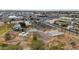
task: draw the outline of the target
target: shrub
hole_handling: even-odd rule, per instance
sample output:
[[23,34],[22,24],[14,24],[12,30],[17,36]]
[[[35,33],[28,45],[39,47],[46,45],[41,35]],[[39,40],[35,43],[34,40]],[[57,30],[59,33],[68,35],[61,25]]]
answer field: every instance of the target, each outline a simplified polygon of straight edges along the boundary
[[11,35],[8,33],[6,33],[5,36],[5,40],[11,40]]
[[48,49],[53,50],[64,50],[64,44],[58,44],[60,45],[52,46]]

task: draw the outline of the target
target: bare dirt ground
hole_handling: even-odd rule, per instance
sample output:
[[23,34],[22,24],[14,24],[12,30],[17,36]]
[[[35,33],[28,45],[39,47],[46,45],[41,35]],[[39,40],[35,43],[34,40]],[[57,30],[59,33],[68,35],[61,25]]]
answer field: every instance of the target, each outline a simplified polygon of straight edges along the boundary
[[[65,44],[64,49],[67,50],[72,50],[77,49],[75,50],[79,49],[79,36],[76,36],[72,34],[66,33],[63,35],[58,36],[54,37],[51,37],[47,44],[48,44],[50,48],[52,44],[54,47],[55,45],[63,43],[61,44]],[[73,43],[72,44],[72,42],[73,42]]]

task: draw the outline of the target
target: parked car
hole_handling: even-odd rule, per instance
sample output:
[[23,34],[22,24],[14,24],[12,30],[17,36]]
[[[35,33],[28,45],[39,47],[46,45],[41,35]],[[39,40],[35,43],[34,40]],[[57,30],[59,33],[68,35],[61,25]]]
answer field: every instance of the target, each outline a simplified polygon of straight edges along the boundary
[[26,32],[28,33],[24,32],[19,33],[19,36],[22,37],[28,37],[26,36],[30,33]]

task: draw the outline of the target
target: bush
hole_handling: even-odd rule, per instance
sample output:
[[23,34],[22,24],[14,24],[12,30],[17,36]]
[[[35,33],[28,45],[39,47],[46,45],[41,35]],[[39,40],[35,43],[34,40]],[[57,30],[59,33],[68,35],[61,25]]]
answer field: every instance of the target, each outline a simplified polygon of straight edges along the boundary
[[8,33],[6,33],[5,36],[5,40],[11,40],[11,35]]
[[52,46],[48,49],[53,50],[64,50],[64,44],[58,44],[60,45]]

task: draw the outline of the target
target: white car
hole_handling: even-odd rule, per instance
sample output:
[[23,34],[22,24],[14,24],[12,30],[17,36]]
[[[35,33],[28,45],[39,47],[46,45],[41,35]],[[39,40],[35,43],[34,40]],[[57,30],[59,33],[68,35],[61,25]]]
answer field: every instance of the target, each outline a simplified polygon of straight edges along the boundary
[[19,34],[19,36],[24,37],[26,37],[29,33],[28,32],[26,33],[27,32],[23,32]]

